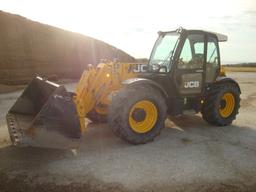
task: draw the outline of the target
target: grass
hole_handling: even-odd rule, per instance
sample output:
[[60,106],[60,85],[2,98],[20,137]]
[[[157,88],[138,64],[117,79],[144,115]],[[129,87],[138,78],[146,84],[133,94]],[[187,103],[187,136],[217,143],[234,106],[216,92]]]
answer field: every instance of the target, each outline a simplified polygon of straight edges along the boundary
[[227,72],[256,72],[256,67],[232,67],[234,66],[230,67],[224,66],[224,70]]

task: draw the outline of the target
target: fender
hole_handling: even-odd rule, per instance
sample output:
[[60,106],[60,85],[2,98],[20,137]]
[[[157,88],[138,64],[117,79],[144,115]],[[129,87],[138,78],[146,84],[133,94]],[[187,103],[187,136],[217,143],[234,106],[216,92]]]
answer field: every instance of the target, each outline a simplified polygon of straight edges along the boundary
[[143,85],[149,85],[156,88],[161,91],[162,94],[167,98],[168,98],[168,93],[166,91],[161,85],[154,81],[150,79],[142,78],[129,78],[131,79],[127,79],[122,82],[123,85],[126,86],[130,86],[141,85],[145,84]]
[[241,90],[239,85],[234,79],[224,76],[218,76],[215,83],[218,83],[216,84],[221,83],[233,83],[238,87],[240,94],[241,92]]

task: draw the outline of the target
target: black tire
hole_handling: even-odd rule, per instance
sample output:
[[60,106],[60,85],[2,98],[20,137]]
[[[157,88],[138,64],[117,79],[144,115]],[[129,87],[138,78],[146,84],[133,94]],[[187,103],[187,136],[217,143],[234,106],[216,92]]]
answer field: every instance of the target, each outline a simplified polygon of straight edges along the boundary
[[[117,135],[128,142],[134,144],[144,144],[151,141],[158,135],[159,135],[162,129],[165,125],[164,124],[166,118],[167,108],[165,101],[165,99],[159,91],[155,88],[148,86],[143,85],[141,86],[131,87],[127,87],[123,88],[117,92],[112,96],[112,101],[109,107],[109,111],[108,122],[111,128],[114,132]],[[149,101],[153,103],[157,110],[157,119],[152,129],[147,132],[143,133],[139,133],[134,131],[131,127],[129,121],[129,115],[130,111],[134,104],[143,100]]]
[[[220,126],[225,126],[231,124],[233,120],[235,120],[238,113],[238,111],[240,107],[240,92],[239,88],[236,84],[232,83],[225,83],[218,85],[214,85],[209,92],[206,97],[204,104],[202,108],[202,118],[210,124]],[[230,93],[233,95],[235,103],[234,106],[232,113],[227,117],[224,118],[220,113],[219,110],[222,100],[222,96],[226,93]]]
[[87,115],[87,117],[94,123],[106,123],[107,121],[107,115],[103,115],[98,113],[94,110],[90,111]]

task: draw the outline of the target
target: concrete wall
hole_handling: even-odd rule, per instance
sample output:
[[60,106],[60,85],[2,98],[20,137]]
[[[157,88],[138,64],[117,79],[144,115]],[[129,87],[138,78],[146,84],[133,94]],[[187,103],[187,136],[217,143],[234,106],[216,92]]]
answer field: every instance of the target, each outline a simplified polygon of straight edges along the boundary
[[61,78],[79,78],[88,63],[97,64],[102,59],[113,59],[118,55],[120,61],[127,62],[134,62],[134,58],[122,51],[110,45],[98,40],[75,33],[70,32],[29,20],[20,16],[7,13],[0,11],[0,83],[13,84],[21,83],[30,81],[35,75],[51,76],[56,75]]

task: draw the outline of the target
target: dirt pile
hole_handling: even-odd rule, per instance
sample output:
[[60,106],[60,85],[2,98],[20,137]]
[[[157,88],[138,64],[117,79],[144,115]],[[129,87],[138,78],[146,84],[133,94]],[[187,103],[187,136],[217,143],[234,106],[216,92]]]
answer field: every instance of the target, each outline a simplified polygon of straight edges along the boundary
[[133,62],[134,58],[122,51],[108,44],[90,37],[85,36],[67,31],[54,27],[29,20],[20,16],[7,13],[0,11],[0,75],[0,83],[11,84],[16,84],[25,83],[31,80],[35,75],[52,76],[56,75],[60,78],[79,78],[82,72],[88,64],[97,64],[102,59],[112,59],[117,57],[120,61],[127,62]]

